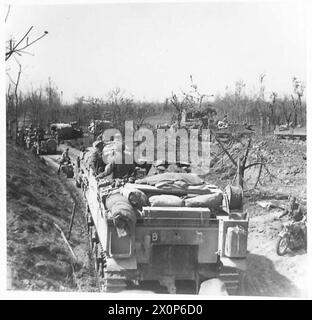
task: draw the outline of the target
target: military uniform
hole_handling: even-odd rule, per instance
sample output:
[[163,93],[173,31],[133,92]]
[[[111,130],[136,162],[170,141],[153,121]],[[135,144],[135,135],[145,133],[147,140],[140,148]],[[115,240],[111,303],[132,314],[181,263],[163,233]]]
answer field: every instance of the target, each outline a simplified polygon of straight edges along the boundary
[[60,164],[58,171],[59,174],[60,172],[60,171],[62,164],[66,162],[70,163],[71,161],[70,156],[69,158],[68,151],[66,150],[62,153],[61,157]]

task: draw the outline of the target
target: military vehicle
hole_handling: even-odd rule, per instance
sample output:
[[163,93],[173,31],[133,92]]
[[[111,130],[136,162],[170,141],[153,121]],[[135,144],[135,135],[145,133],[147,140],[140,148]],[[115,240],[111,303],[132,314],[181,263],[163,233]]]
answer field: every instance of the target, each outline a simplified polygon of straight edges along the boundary
[[306,128],[294,128],[287,126],[284,125],[284,126],[277,127],[274,131],[274,135],[279,139],[295,139],[306,140],[307,133],[306,132]]
[[74,167],[72,163],[68,162],[65,162],[61,164],[60,171],[65,174],[67,178],[73,178],[74,176]]
[[77,123],[75,122],[71,122],[73,123],[55,123],[50,125],[50,131],[53,136],[57,137],[58,140],[69,140],[73,139],[82,138],[83,136],[83,132],[81,128],[77,128]]
[[[204,294],[210,279],[219,279],[225,286],[228,294],[238,295],[244,293],[244,279],[246,267],[248,224],[249,220],[243,212],[243,194],[240,187],[228,186],[223,190],[214,185],[204,182],[200,185],[189,184],[164,181],[153,185],[141,182],[145,179],[158,179],[161,174],[149,175],[140,180],[131,177],[120,179],[112,179],[112,176],[98,180],[88,166],[85,153],[84,159],[79,159],[77,165],[79,176],[76,180],[82,188],[86,203],[86,219],[95,266],[102,292],[118,292],[141,285],[149,281],[156,281],[170,293],[176,293],[178,283],[188,282],[192,283],[192,294]],[[135,216],[128,218],[131,206],[119,203],[127,200],[132,205],[129,198],[124,197],[132,190],[137,190],[146,196],[147,201],[143,201],[140,208],[134,207]],[[169,203],[165,205],[152,203],[152,196],[174,196],[179,202],[179,206]],[[201,197],[218,199],[218,204],[201,206],[186,205]],[[190,173],[179,173],[183,179],[201,179]],[[124,207],[127,212],[124,216],[119,209],[117,216],[115,209]]]
[[91,122],[88,128],[89,132],[96,137],[102,133],[107,129],[113,128],[113,125],[111,121],[105,120],[95,120]]
[[56,154],[57,152],[57,140],[52,137],[48,137],[50,138],[45,138],[39,141],[39,145],[37,142],[37,153],[41,155],[42,154]]

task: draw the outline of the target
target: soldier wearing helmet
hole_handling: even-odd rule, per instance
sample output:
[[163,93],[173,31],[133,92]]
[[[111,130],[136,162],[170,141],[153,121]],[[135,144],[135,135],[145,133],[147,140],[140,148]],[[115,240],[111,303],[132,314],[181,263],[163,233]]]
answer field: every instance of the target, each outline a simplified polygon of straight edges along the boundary
[[58,168],[58,173],[59,175],[62,164],[66,163],[70,163],[71,161],[71,160],[69,156],[69,148],[65,148],[67,149],[62,153],[60,161],[59,170]]

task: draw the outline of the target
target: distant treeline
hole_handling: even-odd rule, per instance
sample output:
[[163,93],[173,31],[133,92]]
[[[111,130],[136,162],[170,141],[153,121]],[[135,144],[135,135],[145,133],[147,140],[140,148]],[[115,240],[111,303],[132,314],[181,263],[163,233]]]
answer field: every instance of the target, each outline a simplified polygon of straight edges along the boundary
[[[7,120],[14,122],[18,119],[19,126],[31,124],[46,127],[53,122],[66,122],[77,121],[81,127],[86,128],[95,119],[111,120],[117,129],[126,120],[133,120],[137,127],[147,124],[149,117],[155,119],[159,116],[160,120],[166,114],[165,122],[169,123],[176,118],[175,114],[177,111],[169,98],[162,102],[140,102],[126,96],[119,88],[110,92],[106,99],[88,98],[82,97],[77,99],[75,103],[63,105],[60,91],[50,83],[45,88],[22,94],[14,95],[7,94],[6,98],[7,104]],[[275,93],[271,93],[267,99],[264,98],[264,92],[251,96],[244,93],[242,82],[237,82],[234,92],[228,92],[223,95],[217,95],[209,105],[216,111],[218,120],[227,114],[229,121],[236,122],[245,122],[259,126],[260,116],[265,120],[267,130],[273,130],[276,125],[285,124],[301,125],[305,126],[306,120],[306,103],[303,99],[303,87],[299,90],[293,78],[294,92],[282,97]]]

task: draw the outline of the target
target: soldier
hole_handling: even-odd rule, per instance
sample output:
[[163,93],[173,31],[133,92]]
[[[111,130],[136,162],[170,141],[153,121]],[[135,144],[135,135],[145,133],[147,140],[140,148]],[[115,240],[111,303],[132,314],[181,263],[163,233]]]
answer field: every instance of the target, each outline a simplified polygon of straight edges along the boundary
[[306,219],[307,221],[306,214],[302,207],[297,201],[296,197],[292,196],[288,199],[290,199],[288,207],[279,217],[282,218],[280,217],[288,216],[292,224],[293,229],[295,233],[301,233],[304,239],[306,236]]
[[105,169],[105,163],[104,163],[102,158],[103,142],[101,141],[95,141],[93,145],[93,149],[92,153],[90,157],[90,167],[93,171],[93,172],[96,176],[100,173]]
[[78,157],[77,158],[77,165],[79,169],[80,167],[81,160],[85,159],[84,158],[84,156],[86,152],[86,148],[82,145],[80,148],[80,153]]
[[39,125],[38,127],[37,134],[38,132],[38,137],[39,141],[43,140],[44,139],[44,135],[45,133],[42,127]]
[[70,157],[69,156],[69,148],[65,148],[67,149],[62,153],[59,167],[58,172],[59,175],[62,164],[68,162],[66,163],[70,163],[71,161]]
[[304,215],[303,210],[299,203],[297,201],[296,197],[292,196],[290,197],[289,198],[289,203],[288,208],[280,215],[280,219],[281,218],[287,215],[290,219],[296,222],[301,221]]

